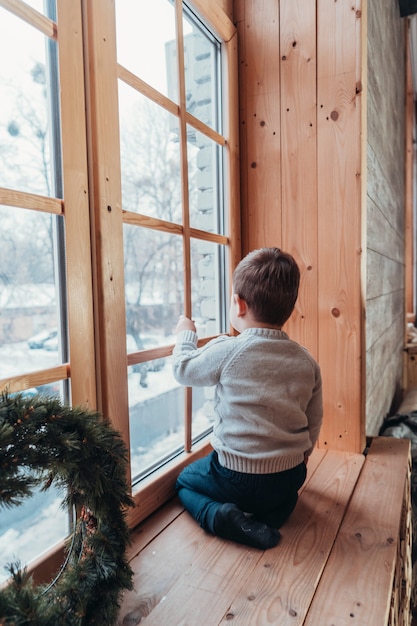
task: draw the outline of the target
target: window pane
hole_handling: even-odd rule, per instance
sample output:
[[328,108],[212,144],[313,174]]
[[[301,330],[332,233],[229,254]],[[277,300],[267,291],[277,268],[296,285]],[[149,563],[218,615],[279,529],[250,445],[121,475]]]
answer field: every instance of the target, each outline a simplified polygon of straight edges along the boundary
[[37,388],[38,393],[47,395],[49,397],[63,398],[63,381],[56,381],[49,383],[45,384],[38,387]]
[[221,158],[221,147],[202,133],[195,131],[188,125],[187,130],[188,145],[189,181],[190,223],[192,227],[207,231],[224,234],[223,198]]
[[208,241],[193,240],[191,247],[192,295],[193,318],[196,324],[199,337],[213,336],[226,330],[226,324],[225,313],[228,302],[227,295],[225,264],[225,248]]
[[180,157],[178,137],[178,119],[119,80],[119,95],[120,117],[122,186],[123,209],[174,222],[180,223],[182,218],[181,201]]
[[218,132],[222,132],[219,117],[219,106],[221,87],[219,80],[219,71],[220,45],[202,26],[198,25],[185,15],[183,22],[184,34],[184,56],[187,111]]
[[59,287],[54,269],[54,228],[57,217],[47,214],[10,207],[0,206],[0,266],[2,270],[0,274],[0,378],[55,366],[63,361],[58,355],[60,346],[58,293]]
[[117,51],[118,62],[147,83],[174,101],[178,101],[176,48],[175,43],[175,12],[172,3],[167,0],[153,0],[149,2],[139,2],[135,0],[116,0]]
[[192,413],[192,440],[194,442],[211,431],[214,420],[214,410],[213,406],[214,392],[214,387],[200,388],[196,387],[192,389],[192,404],[193,408]]
[[24,0],[25,2],[40,13],[45,14],[47,14],[45,10],[45,6],[46,2],[50,2],[50,0]]
[[[141,387],[141,373],[133,367],[128,368],[129,392],[130,437],[132,482],[135,483],[140,477],[159,466],[184,449],[184,390],[173,378],[170,357],[161,371],[147,371],[147,387]],[[147,367],[148,362],[140,365]]]
[[173,327],[183,308],[183,262],[182,241],[180,237],[174,236],[161,232],[124,224],[125,280],[126,312],[127,335],[133,335],[139,347],[140,338],[150,333],[159,336],[168,346],[171,342]]
[[0,585],[8,578],[8,573],[5,568],[9,563],[20,561],[22,567],[26,565],[59,542],[68,535],[68,512],[60,507],[65,494],[52,486],[45,493],[38,488],[33,490],[33,495],[24,499],[21,505],[10,508],[2,508],[0,518]]
[[0,64],[0,81],[2,88],[0,115],[0,186],[49,196],[54,194],[51,169],[50,142],[50,130],[51,124],[48,99],[48,67],[46,55],[46,37],[34,28],[0,7],[0,58],[7,61]]

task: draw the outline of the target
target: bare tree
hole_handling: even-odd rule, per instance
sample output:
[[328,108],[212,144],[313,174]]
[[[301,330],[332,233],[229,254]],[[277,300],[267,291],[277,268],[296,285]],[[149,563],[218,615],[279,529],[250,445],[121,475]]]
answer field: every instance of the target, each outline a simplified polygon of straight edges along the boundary
[[[123,209],[176,223],[181,223],[182,209],[179,148],[174,122],[159,108],[146,100],[135,108],[127,119],[122,119],[121,131],[122,185]],[[127,323],[127,332],[135,337],[139,346],[141,333],[152,328],[162,329],[166,335],[172,333],[172,318],[182,310],[183,297],[182,272],[183,262],[181,237],[150,229],[125,226],[124,234]]]

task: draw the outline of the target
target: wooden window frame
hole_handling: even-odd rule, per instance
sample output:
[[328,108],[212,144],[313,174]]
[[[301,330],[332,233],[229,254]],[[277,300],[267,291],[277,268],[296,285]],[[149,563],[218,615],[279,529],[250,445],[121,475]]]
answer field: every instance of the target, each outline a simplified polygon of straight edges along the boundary
[[[117,62],[114,0],[83,0],[79,3],[57,0],[57,21],[50,20],[19,0],[0,0],[0,5],[56,41],[59,46],[60,95],[64,196],[61,200],[0,187],[0,203],[63,216],[65,221],[68,301],[69,361],[55,367],[1,379],[0,388],[18,391],[60,380],[70,380],[72,404],[100,411],[108,416],[129,445],[129,417],[127,375],[125,311],[123,269],[123,224],[140,222],[143,227],[156,225],[149,218],[121,211],[120,144],[118,126],[118,77],[128,82],[133,79]],[[214,234],[210,241],[228,245],[229,275],[241,257],[238,123],[237,38],[236,28],[224,12],[201,0],[193,0],[192,7],[222,43],[223,73],[226,78],[223,88],[228,107],[224,119],[223,137],[213,131],[210,136],[225,147],[227,211],[229,217],[228,238]],[[136,507],[129,512],[129,523],[133,527],[173,495],[175,479],[181,468],[209,451],[208,440],[201,442],[143,481],[135,497]],[[37,583],[48,578],[48,572],[57,567],[62,558],[63,542],[29,566]],[[187,112],[180,116],[182,132],[189,121],[198,130],[202,130],[201,123]],[[207,235],[186,225],[187,236],[204,240]],[[161,99],[144,83],[142,87],[151,98]],[[191,302],[186,301],[186,312],[190,314]],[[172,105],[162,102],[168,110]]]
[[[117,80],[121,79],[170,112],[180,116],[180,132],[184,137],[187,122],[208,134],[207,128],[185,111],[185,85],[180,86],[180,110],[172,102],[117,63],[114,7],[112,0],[90,0],[84,3],[87,44],[89,55],[87,83],[89,91],[87,106],[89,135],[90,175],[93,181],[92,206],[94,229],[96,234],[95,249],[96,298],[102,304],[96,315],[97,347],[97,359],[100,364],[99,397],[99,409],[110,417],[128,444],[129,441],[129,418],[125,340],[126,331],[125,322],[123,271],[123,241],[121,235],[123,224],[134,224],[170,232],[174,228],[186,239],[192,237],[207,239],[206,235],[190,227],[186,219],[181,227],[136,214],[120,211],[121,203],[120,141],[118,127],[118,97]],[[227,208],[230,221],[228,239],[220,235],[210,236],[211,241],[229,245],[230,269],[240,260],[238,141],[237,42],[236,29],[227,16],[214,12],[202,2],[192,2],[192,8],[214,32],[222,44],[222,56],[225,60],[224,74],[227,78],[224,87],[228,105],[224,131],[225,141],[216,131],[209,131],[212,139],[225,146],[228,185],[227,192]],[[191,434],[188,426],[188,452],[184,452],[168,464],[141,482],[134,496],[136,507],[129,512],[129,523],[133,527],[174,494],[174,483],[180,469],[209,450],[209,442],[203,441],[191,449]],[[183,199],[187,202],[186,173],[187,162],[182,158]],[[176,2],[178,28],[181,28],[182,10],[181,3]],[[151,353],[144,353],[139,358],[135,355],[134,363],[148,359]],[[186,298],[185,313],[191,315],[191,302]],[[190,423],[192,404],[188,401],[186,405]],[[185,258],[186,272],[190,272],[189,261]],[[106,99],[99,96],[106,92]]]

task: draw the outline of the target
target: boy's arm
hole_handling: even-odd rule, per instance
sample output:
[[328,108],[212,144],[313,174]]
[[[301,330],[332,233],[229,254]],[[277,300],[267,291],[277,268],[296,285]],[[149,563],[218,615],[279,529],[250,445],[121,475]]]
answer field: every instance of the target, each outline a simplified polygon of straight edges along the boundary
[[196,327],[194,321],[188,318],[183,315],[180,315],[179,318],[175,331],[176,334],[184,330],[190,330],[196,333]]
[[188,386],[213,386],[219,381],[220,373],[220,366],[223,361],[224,354],[224,350],[221,345],[228,337],[218,337],[209,342],[201,348],[197,348],[198,337],[195,331],[195,326],[193,321],[181,315],[176,328],[177,334],[177,342],[172,355],[172,360],[173,374],[175,379],[182,384]]

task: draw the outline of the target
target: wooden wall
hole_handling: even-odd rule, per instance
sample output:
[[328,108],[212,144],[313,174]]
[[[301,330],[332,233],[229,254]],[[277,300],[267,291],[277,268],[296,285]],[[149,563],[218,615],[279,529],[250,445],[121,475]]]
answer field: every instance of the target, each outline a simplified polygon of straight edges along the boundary
[[368,10],[368,94],[367,117],[367,168],[368,172],[367,195],[367,276],[366,317],[366,402],[367,430],[369,434],[377,434],[383,417],[388,414],[393,397],[400,394],[402,384],[403,354],[405,321],[405,284],[404,280],[405,248],[404,178],[405,164],[405,127],[404,120],[406,67],[405,60],[405,33],[406,21],[399,16],[398,3],[391,0],[381,0],[377,3],[370,2]]
[[362,205],[364,182],[362,174],[363,149],[361,144],[363,27],[364,18],[360,1],[308,0],[234,0],[234,14],[239,36],[239,53],[242,228],[243,253],[264,245],[277,245],[292,253],[300,263],[302,280],[297,308],[286,328],[290,336],[310,349],[321,365],[324,385],[325,417],[319,446],[345,450],[362,451],[365,442],[364,352],[364,236]]
[[324,385],[325,419],[319,446],[361,451],[365,434],[376,434],[402,384],[404,333],[404,173],[405,21],[399,17],[398,3],[390,0],[369,4],[365,1],[304,0],[234,0],[234,14],[239,36],[240,119],[243,252],[265,245],[277,245],[293,253],[302,269],[302,281],[298,306],[286,329],[292,337],[310,349],[321,365]]

